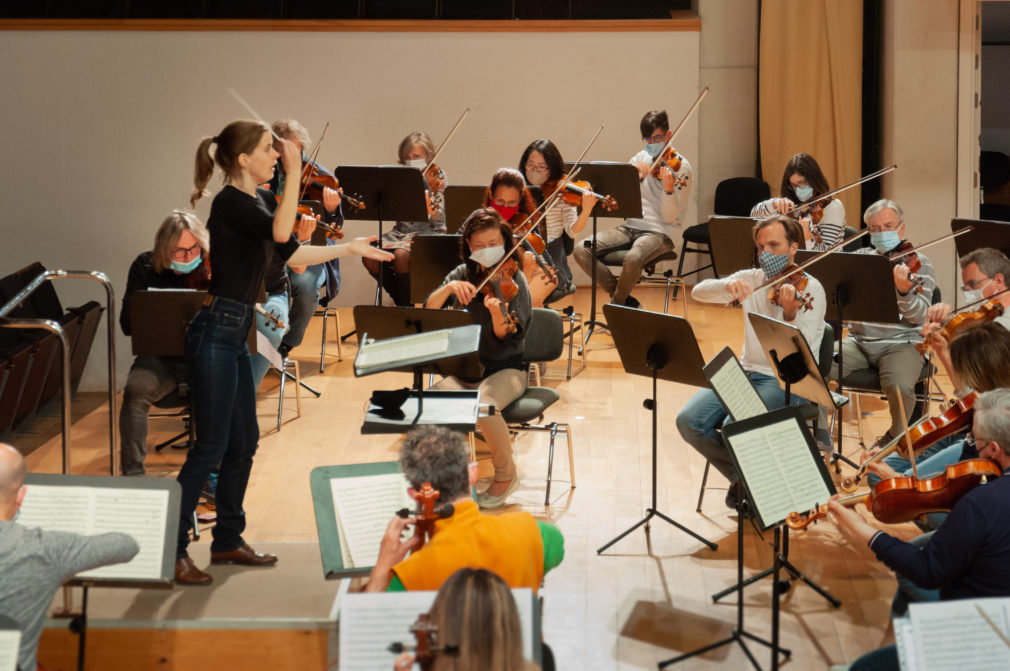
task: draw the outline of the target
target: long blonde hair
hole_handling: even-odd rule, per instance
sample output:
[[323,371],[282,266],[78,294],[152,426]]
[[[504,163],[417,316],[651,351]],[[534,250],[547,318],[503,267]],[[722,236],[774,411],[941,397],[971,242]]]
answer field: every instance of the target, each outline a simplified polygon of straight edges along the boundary
[[[237,177],[240,169],[237,160],[240,154],[251,154],[260,142],[264,133],[269,133],[271,129],[259,121],[245,120],[237,120],[227,125],[217,136],[204,138],[199,144],[196,154],[194,174],[194,189],[191,194],[190,205],[195,206],[196,201],[206,194],[206,186],[212,175],[215,162],[227,177]],[[212,157],[210,151],[211,144],[216,144],[217,147]]]
[[454,646],[458,651],[454,654],[439,653],[433,668],[439,671],[463,671],[477,669],[484,671],[526,671],[537,666],[525,662],[522,650],[522,632],[517,607],[510,588],[502,578],[485,569],[462,568],[449,577],[439,590],[430,612],[432,622],[437,626],[438,647]]
[[160,225],[156,233],[151,261],[155,271],[160,273],[170,268],[173,253],[183,231],[188,230],[197,240],[205,254],[209,249],[209,236],[206,227],[192,212],[180,210],[173,210]]

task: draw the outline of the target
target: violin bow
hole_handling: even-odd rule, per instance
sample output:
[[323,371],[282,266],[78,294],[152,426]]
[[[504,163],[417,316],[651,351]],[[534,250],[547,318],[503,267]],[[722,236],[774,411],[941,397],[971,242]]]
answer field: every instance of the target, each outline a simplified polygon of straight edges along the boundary
[[254,119],[258,121],[268,128],[272,136],[279,141],[283,141],[283,139],[279,137],[270,124],[266,123],[256,112],[234,88],[226,88],[227,92],[244,108],[252,115]]
[[971,231],[974,227],[970,225],[957,231],[940,237],[901,253],[888,257],[891,261],[909,255],[936,244],[954,238]]
[[709,87],[706,86],[701,92],[695,101],[676,127],[672,135],[656,158],[653,162],[649,169],[649,173],[656,169],[662,161],[664,155],[669,148],[671,148],[674,141],[681,130],[693,114],[709,91]]
[[460,125],[470,112],[470,108],[467,107],[453,126],[445,138],[435,151],[425,167],[422,171],[422,174],[426,173],[429,168],[435,163],[435,160],[453,136]]
[[882,176],[896,170],[897,165],[896,163],[865,176],[853,182],[829,191],[822,195],[795,206],[785,216],[793,216],[797,211],[808,208],[820,201],[832,198],[836,195],[849,189]]
[[319,137],[307,157],[307,165],[303,167],[302,174],[302,180],[301,189],[299,193],[299,202],[303,199],[308,186],[309,180],[304,179],[306,171],[310,169],[310,165],[315,163],[330,123],[331,122],[327,121]]
[[[790,276],[804,270],[823,258],[828,254],[864,236],[869,233],[869,229],[864,229],[851,237],[841,240],[835,244],[812,257],[803,263],[798,265],[796,269],[792,270],[789,274]],[[753,290],[753,294],[770,287],[782,281],[781,277],[768,281]]]

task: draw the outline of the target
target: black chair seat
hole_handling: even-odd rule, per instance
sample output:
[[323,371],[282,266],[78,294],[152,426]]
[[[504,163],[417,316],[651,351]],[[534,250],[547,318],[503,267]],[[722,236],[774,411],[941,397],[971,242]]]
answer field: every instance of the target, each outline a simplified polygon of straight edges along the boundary
[[710,244],[710,236],[708,223],[707,222],[688,227],[684,232],[683,237],[684,241],[697,244]]
[[559,393],[554,389],[546,387],[528,387],[520,397],[501,410],[502,416],[507,423],[527,423],[539,418],[548,407],[560,399]]

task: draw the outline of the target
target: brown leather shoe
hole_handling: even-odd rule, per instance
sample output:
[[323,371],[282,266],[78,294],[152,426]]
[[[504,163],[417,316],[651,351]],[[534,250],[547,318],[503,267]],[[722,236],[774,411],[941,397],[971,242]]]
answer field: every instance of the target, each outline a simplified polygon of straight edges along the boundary
[[193,561],[190,557],[186,557],[177,559],[174,572],[174,579],[177,584],[184,585],[193,585],[202,586],[211,584],[213,580],[212,576],[198,569]]
[[267,566],[275,564],[278,559],[276,555],[259,553],[254,551],[246,542],[240,548],[227,552],[211,552],[211,564],[232,564],[254,566]]

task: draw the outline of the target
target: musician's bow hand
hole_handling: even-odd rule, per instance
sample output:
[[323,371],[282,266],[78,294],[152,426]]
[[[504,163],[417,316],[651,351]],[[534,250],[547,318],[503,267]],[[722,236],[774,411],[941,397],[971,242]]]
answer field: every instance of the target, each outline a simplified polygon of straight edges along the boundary
[[929,307],[926,314],[926,324],[923,329],[923,335],[927,335],[926,329],[932,326],[936,326],[931,330],[935,330],[948,320],[952,312],[952,307],[948,304],[941,302]]
[[749,283],[741,280],[732,280],[727,284],[726,289],[736,303],[742,302],[753,293],[753,289]]

